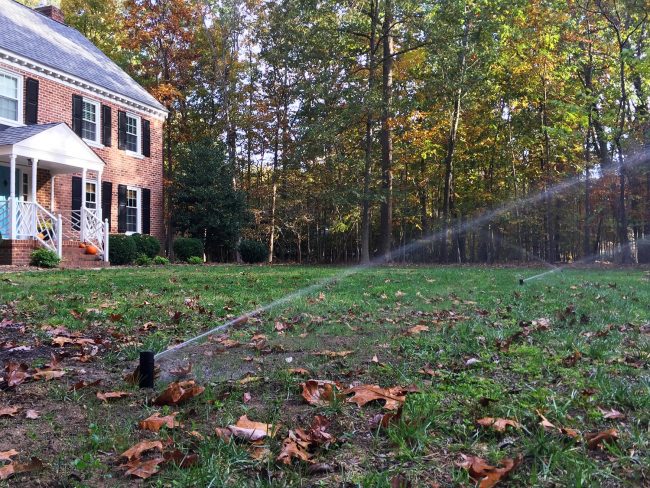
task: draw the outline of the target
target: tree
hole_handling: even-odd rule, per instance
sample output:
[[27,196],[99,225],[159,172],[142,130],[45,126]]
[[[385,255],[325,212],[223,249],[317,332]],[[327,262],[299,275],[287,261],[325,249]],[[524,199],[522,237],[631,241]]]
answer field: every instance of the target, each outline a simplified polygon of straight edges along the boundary
[[174,182],[171,189],[173,209],[173,221],[175,228],[181,233],[204,240],[206,252],[210,259],[216,259],[222,250],[231,250],[235,248],[242,230],[250,221],[250,214],[247,207],[245,193],[232,187],[233,170],[227,159],[224,145],[207,140],[177,145],[175,157],[177,162]]

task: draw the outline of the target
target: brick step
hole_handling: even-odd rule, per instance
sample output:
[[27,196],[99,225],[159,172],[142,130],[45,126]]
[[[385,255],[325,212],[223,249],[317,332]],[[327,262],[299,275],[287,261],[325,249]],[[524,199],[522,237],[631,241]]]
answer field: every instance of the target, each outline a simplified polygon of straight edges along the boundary
[[104,262],[99,260],[93,261],[67,261],[65,260],[61,262],[60,267],[64,269],[78,269],[101,268],[105,268],[110,266],[109,263]]

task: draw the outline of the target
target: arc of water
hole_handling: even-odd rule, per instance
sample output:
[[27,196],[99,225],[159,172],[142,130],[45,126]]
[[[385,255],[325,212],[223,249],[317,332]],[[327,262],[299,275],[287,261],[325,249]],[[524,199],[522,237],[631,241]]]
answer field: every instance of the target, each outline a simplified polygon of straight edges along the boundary
[[[222,324],[159,353],[155,356],[156,360],[178,351],[189,345],[200,341],[212,335],[226,330],[236,324],[244,322],[250,318],[323,288],[328,285],[388,261],[391,256],[380,256],[366,264],[362,264],[345,269],[343,271],[309,286],[291,293],[281,298]],[[550,193],[554,194],[561,193],[581,182],[583,175],[578,175],[543,191],[529,196],[523,199],[508,202],[493,210],[485,213],[457,227],[460,232],[487,222],[498,216],[506,214],[514,210],[516,206],[530,205],[538,202]],[[431,234],[425,238],[405,245],[394,251],[393,254],[405,253],[443,236],[442,230]],[[648,160],[648,150],[624,161],[624,166],[630,168]],[[601,176],[615,174],[619,167],[612,167],[602,171]],[[545,273],[555,272],[558,270],[551,270]]]

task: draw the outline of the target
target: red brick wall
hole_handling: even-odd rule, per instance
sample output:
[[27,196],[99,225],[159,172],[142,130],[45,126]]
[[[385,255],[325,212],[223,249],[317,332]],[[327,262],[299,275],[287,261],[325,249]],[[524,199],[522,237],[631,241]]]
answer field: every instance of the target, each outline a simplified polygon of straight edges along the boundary
[[[0,60],[0,68],[15,73],[23,75],[25,80],[29,77],[39,80],[39,94],[38,123],[64,122],[72,127],[72,94],[78,94],[111,107],[112,111],[112,147],[91,148],[106,164],[102,177],[103,181],[112,181],[111,232],[117,232],[118,203],[117,194],[119,184],[151,189],[151,234],[163,241],[164,234],[163,219],[163,166],[162,157],[163,121],[147,113],[131,107],[127,108],[97,94],[90,94],[67,85],[17,68]],[[125,151],[118,150],[118,110],[132,112],[151,122],[151,157],[139,158],[127,155]],[[55,200],[54,213],[71,209],[71,174],[55,176]],[[49,171],[38,171],[38,202],[50,209],[50,188]]]
[[30,240],[13,240],[2,240],[0,243],[0,265],[5,265],[26,266],[30,264],[31,254],[37,246],[36,241]]

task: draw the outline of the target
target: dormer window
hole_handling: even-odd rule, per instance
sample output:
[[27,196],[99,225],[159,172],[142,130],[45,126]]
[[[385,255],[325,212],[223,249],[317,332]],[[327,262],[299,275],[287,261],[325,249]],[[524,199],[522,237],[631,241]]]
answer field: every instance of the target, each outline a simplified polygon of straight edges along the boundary
[[3,123],[14,126],[22,124],[22,77],[4,71],[0,71],[0,123]]
[[84,98],[82,104],[82,138],[91,143],[99,144],[99,120],[100,106],[98,102]]

